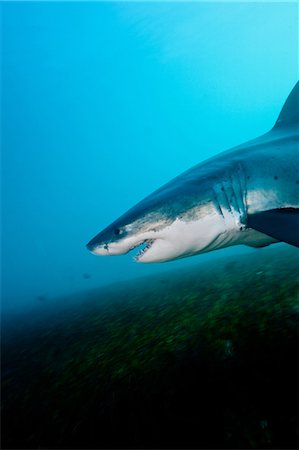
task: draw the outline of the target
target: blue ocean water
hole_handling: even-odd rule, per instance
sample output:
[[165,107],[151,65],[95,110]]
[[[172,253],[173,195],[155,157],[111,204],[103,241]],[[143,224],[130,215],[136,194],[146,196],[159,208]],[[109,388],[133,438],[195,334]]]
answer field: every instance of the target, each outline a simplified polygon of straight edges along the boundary
[[36,304],[40,298],[47,300],[102,285],[192,264],[200,258],[208,262],[219,255],[256,251],[243,247],[233,248],[167,264],[144,265],[133,263],[131,254],[119,257],[103,258],[92,255],[84,247],[90,238],[145,196],[187,168],[221,151],[264,133],[272,127],[288,94],[298,78],[298,5],[294,3],[214,3],[200,2],[180,3],[94,2],[88,3],[2,2],[2,278],[2,306],[4,310],[19,310]]

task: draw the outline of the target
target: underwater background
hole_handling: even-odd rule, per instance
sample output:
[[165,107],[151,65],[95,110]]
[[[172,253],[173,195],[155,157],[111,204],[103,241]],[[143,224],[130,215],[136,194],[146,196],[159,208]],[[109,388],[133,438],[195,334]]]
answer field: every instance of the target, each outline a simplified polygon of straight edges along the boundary
[[95,257],[84,248],[89,239],[155,189],[198,162],[268,131],[274,124],[286,98],[298,79],[298,4],[294,2],[121,2],[2,2],[1,7],[2,36],[1,91],[2,202],[1,281],[2,335],[2,392],[3,448],[296,448],[296,359],[298,320],[298,251],[282,243],[262,250],[239,246],[165,264],[136,264],[131,254],[110,258]]

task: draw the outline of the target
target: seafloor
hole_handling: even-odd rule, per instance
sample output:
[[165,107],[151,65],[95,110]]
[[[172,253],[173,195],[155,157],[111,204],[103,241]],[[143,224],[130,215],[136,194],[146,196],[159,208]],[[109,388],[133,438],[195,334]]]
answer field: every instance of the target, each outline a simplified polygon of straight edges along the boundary
[[252,254],[220,259],[203,265],[198,257],[198,266],[132,282],[55,302],[41,305],[38,312],[3,320],[2,332],[2,448],[37,449],[64,448],[183,448],[276,449],[297,448],[297,344],[298,322],[298,254],[296,248],[283,247],[258,250]]

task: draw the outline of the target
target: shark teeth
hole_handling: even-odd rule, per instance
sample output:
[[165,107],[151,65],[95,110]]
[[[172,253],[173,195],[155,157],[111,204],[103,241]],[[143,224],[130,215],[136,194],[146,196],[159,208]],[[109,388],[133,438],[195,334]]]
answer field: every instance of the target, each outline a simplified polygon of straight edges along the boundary
[[145,245],[145,246],[141,248],[139,252],[134,256],[134,260],[137,261],[139,260],[152,245],[154,241],[155,240],[146,240],[139,244],[140,245],[146,244]]

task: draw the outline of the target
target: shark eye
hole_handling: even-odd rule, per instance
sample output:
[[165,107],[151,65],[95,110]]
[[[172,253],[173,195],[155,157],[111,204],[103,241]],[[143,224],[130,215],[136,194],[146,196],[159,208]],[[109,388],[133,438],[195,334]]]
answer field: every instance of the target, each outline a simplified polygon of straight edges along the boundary
[[121,234],[121,230],[118,228],[117,227],[114,231],[114,234],[117,235]]

